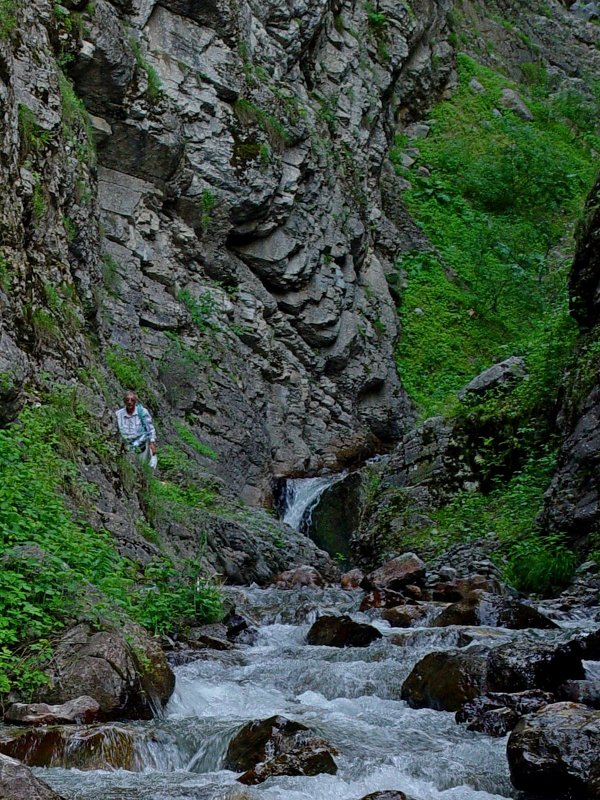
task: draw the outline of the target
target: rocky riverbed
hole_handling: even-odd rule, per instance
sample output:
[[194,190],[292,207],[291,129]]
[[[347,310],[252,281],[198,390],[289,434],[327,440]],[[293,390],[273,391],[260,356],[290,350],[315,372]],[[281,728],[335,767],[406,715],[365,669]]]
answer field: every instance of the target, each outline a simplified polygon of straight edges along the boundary
[[[600,797],[597,766],[600,745],[598,608],[590,605],[560,610],[555,602],[533,604],[516,599],[496,578],[474,574],[456,575],[451,567],[430,574],[414,554],[404,554],[365,577],[356,571],[344,579],[344,585],[363,584],[355,589],[326,585],[314,568],[304,568],[279,576],[274,587],[227,590],[236,609],[226,624],[196,630],[194,645],[164,641],[176,674],[175,690],[164,710],[152,720],[68,725],[4,725],[0,730],[0,750],[33,766],[35,775],[66,800],[116,800],[120,798],[167,800],[269,798],[292,800],[362,800],[367,797],[425,800],[495,800],[520,797],[519,790],[540,792],[549,800]],[[12,799],[38,796],[31,787],[4,795]],[[2,777],[22,769],[1,761]]]

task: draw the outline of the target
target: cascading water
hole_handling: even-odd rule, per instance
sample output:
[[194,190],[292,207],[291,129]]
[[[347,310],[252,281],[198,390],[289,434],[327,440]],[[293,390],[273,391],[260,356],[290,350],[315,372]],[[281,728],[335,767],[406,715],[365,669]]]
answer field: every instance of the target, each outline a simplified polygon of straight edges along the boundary
[[296,530],[306,532],[310,529],[311,515],[324,491],[347,476],[347,472],[337,474],[321,476],[311,478],[291,479],[286,481],[281,505],[283,509],[282,520]]
[[[127,726],[135,752],[132,768],[85,771],[60,768],[37,770],[66,800],[357,800],[375,791],[397,789],[418,800],[498,800],[517,797],[509,781],[504,739],[494,739],[456,725],[453,714],[428,710],[411,710],[400,698],[401,685],[415,662],[428,652],[458,646],[462,635],[459,627],[395,630],[358,612],[361,594],[332,588],[288,590],[232,589],[236,606],[259,622],[258,641],[225,652],[207,651],[198,660],[177,669],[177,687],[162,719]],[[236,783],[237,774],[222,768],[228,743],[237,730],[249,720],[266,718],[278,713],[305,724],[336,747],[337,774],[308,777],[276,777],[252,788]],[[368,647],[341,649],[306,645],[306,634],[312,621],[325,610],[377,624],[384,637]],[[520,637],[528,632],[479,628],[479,642],[489,635],[495,643]],[[566,635],[561,631],[542,631],[535,635],[551,638]]]

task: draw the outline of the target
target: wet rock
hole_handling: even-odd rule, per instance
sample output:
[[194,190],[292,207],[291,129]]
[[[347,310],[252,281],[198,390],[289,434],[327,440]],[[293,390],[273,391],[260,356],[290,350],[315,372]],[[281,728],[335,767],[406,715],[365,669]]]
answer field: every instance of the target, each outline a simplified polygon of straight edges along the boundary
[[468,578],[454,579],[437,583],[431,587],[431,595],[433,600],[455,603],[466,599],[475,591],[483,591],[492,594],[502,594],[503,589],[499,581],[493,578],[488,578],[480,575]]
[[274,578],[270,584],[277,588],[290,589],[301,587],[321,587],[325,585],[325,581],[317,569],[311,566],[303,565],[293,569],[282,572]]
[[481,732],[494,737],[501,737],[513,729],[523,715],[537,711],[554,701],[553,695],[536,690],[517,693],[490,693],[484,696],[478,697],[464,705],[456,714],[455,718],[457,723],[466,723],[467,729]]
[[234,737],[230,743],[225,758],[225,767],[245,773],[237,780],[248,785],[257,784],[274,775],[315,775],[323,772],[335,775],[337,768],[333,759],[334,750],[324,740],[314,736],[306,726],[281,716],[274,716],[264,720],[256,720],[245,725]]
[[413,798],[400,791],[392,790],[381,791],[375,792],[361,798],[361,800],[413,800]]
[[382,633],[372,626],[354,621],[349,616],[321,616],[311,627],[307,635],[307,641],[309,645],[340,647],[366,647],[376,640],[382,638]]
[[481,649],[472,649],[467,652],[460,651],[434,652],[427,655],[416,664],[402,686],[401,696],[411,708],[431,708],[437,710],[457,712],[467,702],[482,694],[485,690],[486,682],[487,653]]
[[508,643],[488,649],[482,646],[461,650],[430,653],[416,664],[404,683],[401,696],[413,708],[427,707],[439,710],[457,711],[466,703],[488,692],[504,692],[511,693],[534,689],[553,691],[568,679],[583,677],[583,669],[580,658],[571,652],[568,646],[558,646],[532,641],[523,640]]
[[228,640],[228,628],[223,624],[216,623],[197,627],[190,628],[185,637],[185,641],[193,648],[205,648],[223,651],[233,649],[234,645]]
[[397,607],[408,602],[402,593],[393,591],[377,589],[367,593],[362,600],[359,609],[361,611],[366,611],[370,609],[389,608]]
[[522,640],[513,642],[494,648],[488,653],[487,680],[490,691],[510,692],[521,691],[536,688],[548,691],[554,691],[568,679],[576,679],[585,677],[580,657],[567,646],[546,644],[539,642]]
[[361,584],[364,578],[364,573],[359,569],[352,569],[341,576],[340,582],[343,589],[357,589],[361,587]]
[[313,776],[324,773],[329,774],[336,774],[337,768],[330,748],[324,740],[312,736],[303,744],[297,744],[291,752],[282,753],[258,765],[245,773],[237,779],[241,783],[247,785],[256,785],[271,777],[283,775],[298,776]]
[[125,631],[115,629],[96,631],[87,623],[80,623],[66,631],[57,642],[50,671],[51,685],[43,690],[44,700],[61,704],[82,692],[99,702],[101,719],[132,718],[152,719],[154,708],[164,705],[172,693],[175,682],[174,675],[158,642],[148,635],[140,626],[130,624]]
[[0,754],[0,800],[63,800],[60,796],[44,783],[32,774],[31,770],[13,758]]
[[74,768],[84,770],[109,769],[125,769],[131,771],[141,771],[145,766],[138,747],[147,739],[147,734],[141,729],[128,728],[122,725],[111,724],[80,727],[44,726],[29,729],[17,728],[6,728],[0,735],[0,753],[16,758],[31,767],[48,767]]
[[61,705],[50,705],[43,703],[30,704],[14,703],[8,708],[4,715],[4,722],[28,725],[69,724],[88,724],[96,721],[99,715],[100,707],[96,700],[87,696],[82,696]]
[[563,702],[547,706],[535,714],[529,715],[521,720],[509,737],[507,751],[511,780],[515,787],[521,790],[553,798],[563,794],[583,800],[600,798],[600,713],[578,704]]
[[558,629],[558,625],[535,609],[511,598],[495,595],[481,591],[475,591],[462,601],[451,605],[443,611],[432,623],[432,627],[444,627],[450,625],[484,625],[518,630],[530,628],[545,629]]
[[429,607],[425,605],[406,605],[389,609],[385,609],[382,614],[383,619],[389,622],[392,627],[406,628],[416,626],[425,621],[430,611]]
[[250,620],[242,614],[232,612],[226,620],[227,638],[231,641],[236,641],[240,636],[245,639],[250,632],[254,629]]
[[557,693],[560,699],[586,705],[596,709],[600,709],[600,680],[572,680],[564,683],[558,688]]
[[419,584],[425,576],[427,570],[424,563],[415,553],[406,553],[398,557],[386,562],[382,566],[368,574],[363,581],[364,590],[382,589],[398,591],[410,584]]

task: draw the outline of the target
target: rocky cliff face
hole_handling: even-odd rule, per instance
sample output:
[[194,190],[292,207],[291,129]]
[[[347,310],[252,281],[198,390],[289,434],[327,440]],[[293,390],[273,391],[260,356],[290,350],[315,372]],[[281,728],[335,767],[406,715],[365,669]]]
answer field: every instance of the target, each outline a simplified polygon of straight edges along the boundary
[[559,419],[564,441],[558,459],[557,471],[547,494],[542,521],[545,527],[551,531],[567,533],[574,541],[600,534],[600,386],[598,382],[600,361],[600,178],[589,195],[577,241],[577,247],[569,282],[572,313],[582,329],[582,335],[578,355],[567,378],[565,396]]
[[410,6],[382,0],[376,8],[359,2],[276,3],[127,0],[25,4],[16,0],[0,45],[3,110],[2,208],[2,416],[10,420],[42,371],[56,380],[73,380],[83,368],[90,377],[107,357],[115,372],[134,363],[141,390],[168,430],[172,418],[186,419],[192,430],[221,453],[217,471],[251,503],[267,499],[272,477],[333,468],[394,441],[410,419],[410,407],[397,379],[391,352],[398,325],[384,277],[400,246],[397,231],[382,209],[380,178],[397,120],[409,120],[446,84],[451,74],[451,51],[445,40],[446,0],[420,0]]

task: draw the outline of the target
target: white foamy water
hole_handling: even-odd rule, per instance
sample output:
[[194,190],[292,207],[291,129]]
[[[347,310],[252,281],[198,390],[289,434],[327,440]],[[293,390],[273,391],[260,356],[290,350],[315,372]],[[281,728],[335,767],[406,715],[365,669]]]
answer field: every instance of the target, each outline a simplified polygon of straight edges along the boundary
[[[419,800],[498,800],[515,797],[509,781],[504,740],[494,740],[456,725],[452,714],[410,709],[399,699],[402,683],[414,663],[430,650],[456,645],[456,631],[449,629],[418,629],[405,632],[400,646],[390,643],[391,630],[381,625],[385,637],[366,648],[311,647],[304,642],[315,607],[336,609],[365,620],[356,610],[358,595],[338,590],[297,590],[244,590],[246,600],[263,623],[255,646],[242,646],[240,655],[212,653],[210,658],[177,669],[177,686],[163,719],[133,726],[143,731],[143,744],[138,755],[144,766],[141,772],[114,771],[36,770],[68,800],[359,800],[372,791],[398,789]],[[277,777],[255,787],[244,787],[236,782],[237,774],[222,768],[229,740],[246,721],[282,714],[305,724],[336,747],[337,774],[312,777]],[[297,625],[273,621],[278,617],[299,619]]]
[[296,530],[300,530],[302,525],[310,525],[310,514],[318,503],[321,496],[326,489],[346,477],[347,472],[311,478],[291,479],[286,482],[284,499],[285,509],[282,520]]

